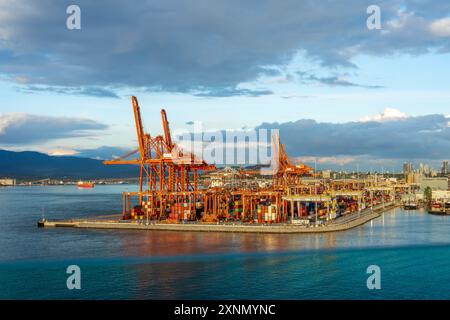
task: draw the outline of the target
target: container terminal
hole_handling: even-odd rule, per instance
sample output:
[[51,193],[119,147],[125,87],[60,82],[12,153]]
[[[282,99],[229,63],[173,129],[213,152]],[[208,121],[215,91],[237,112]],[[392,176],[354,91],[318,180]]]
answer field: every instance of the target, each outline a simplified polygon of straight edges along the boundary
[[319,177],[314,169],[304,164],[294,163],[288,155],[278,133],[272,136],[273,160],[276,164],[273,171],[267,174],[260,170],[252,170],[229,168],[221,169],[198,158],[195,154],[187,152],[173,142],[166,111],[162,108],[161,115],[163,135],[152,136],[144,130],[140,107],[137,98],[132,96],[132,104],[138,143],[138,148],[120,158],[104,162],[105,165],[133,165],[139,167],[139,192],[124,192],[122,196],[123,205],[121,215],[78,220],[56,221],[41,220],[38,225],[42,227],[56,227],[115,228],[193,231],[249,232],[272,232],[277,233],[300,232],[321,232],[345,230],[365,223],[379,216],[383,212],[402,205],[402,199],[411,192],[411,185],[406,181],[400,182],[395,179],[384,179],[376,175],[359,179],[335,179]]

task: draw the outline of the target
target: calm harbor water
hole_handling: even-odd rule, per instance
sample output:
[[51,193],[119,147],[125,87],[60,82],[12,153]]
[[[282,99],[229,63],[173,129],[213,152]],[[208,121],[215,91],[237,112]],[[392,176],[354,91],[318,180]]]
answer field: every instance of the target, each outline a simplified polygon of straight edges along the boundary
[[[394,210],[363,226],[341,233],[309,235],[192,233],[110,230],[38,229],[35,222],[42,217],[43,208],[47,219],[93,216],[120,212],[121,192],[126,189],[133,191],[137,186],[117,186],[98,186],[93,190],[79,190],[74,186],[0,188],[0,299],[450,299],[450,217],[433,216],[421,211]],[[82,289],[69,291],[66,286],[66,267],[75,264],[81,267]],[[378,265],[381,269],[382,291],[368,291],[366,268],[371,265]]]

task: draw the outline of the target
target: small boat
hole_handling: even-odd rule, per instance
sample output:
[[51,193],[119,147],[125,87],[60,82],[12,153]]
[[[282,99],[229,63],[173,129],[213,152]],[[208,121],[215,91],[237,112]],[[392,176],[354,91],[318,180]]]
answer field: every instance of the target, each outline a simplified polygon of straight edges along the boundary
[[431,206],[430,210],[428,211],[430,214],[439,215],[445,215],[445,208],[443,204],[439,201],[435,201]]
[[37,222],[37,226],[40,228],[45,227],[45,225],[46,219],[42,219]]
[[410,192],[409,192],[407,200],[403,202],[403,209],[406,210],[417,210],[419,207],[419,205],[416,198],[416,195]]
[[80,181],[77,183],[77,187],[79,188],[86,189],[90,189],[94,188],[95,184],[91,182],[86,182]]
[[444,206],[445,212],[447,215],[450,215],[450,201],[446,202],[445,202]]
[[413,202],[409,203],[405,203],[403,207],[404,207],[404,210],[417,210],[418,208],[418,204]]

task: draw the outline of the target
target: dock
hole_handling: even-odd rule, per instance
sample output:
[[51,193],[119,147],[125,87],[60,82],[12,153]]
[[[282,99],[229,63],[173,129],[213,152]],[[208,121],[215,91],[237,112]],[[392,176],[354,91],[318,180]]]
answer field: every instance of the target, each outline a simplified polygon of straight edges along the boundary
[[134,221],[85,219],[55,221],[47,220],[41,222],[41,227],[50,228],[59,227],[89,229],[109,229],[132,230],[163,231],[202,232],[222,232],[245,233],[295,234],[308,233],[308,234],[315,233],[338,232],[353,229],[381,216],[383,213],[399,207],[399,204],[393,202],[372,209],[367,209],[359,213],[355,213],[337,219],[330,223],[317,226],[304,226],[289,224],[273,224],[269,225],[257,224],[206,223],[167,223],[150,221],[148,225],[143,221],[138,222]]

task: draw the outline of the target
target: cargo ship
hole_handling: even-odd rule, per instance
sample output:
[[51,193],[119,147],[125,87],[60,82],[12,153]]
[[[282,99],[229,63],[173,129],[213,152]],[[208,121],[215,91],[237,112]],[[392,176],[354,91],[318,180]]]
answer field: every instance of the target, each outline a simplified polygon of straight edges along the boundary
[[80,181],[77,183],[77,187],[79,188],[86,189],[90,189],[94,188],[94,186],[95,184],[91,182],[86,182]]

